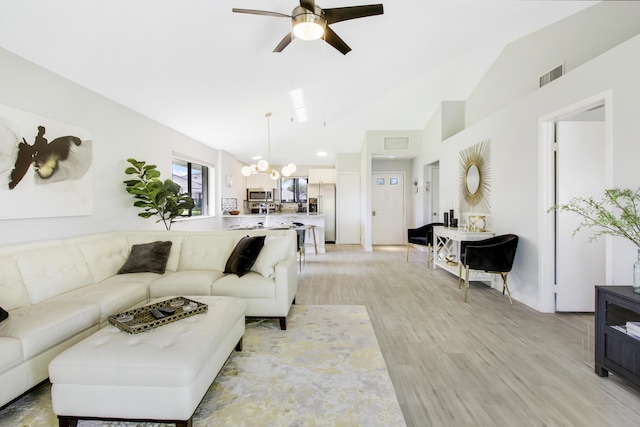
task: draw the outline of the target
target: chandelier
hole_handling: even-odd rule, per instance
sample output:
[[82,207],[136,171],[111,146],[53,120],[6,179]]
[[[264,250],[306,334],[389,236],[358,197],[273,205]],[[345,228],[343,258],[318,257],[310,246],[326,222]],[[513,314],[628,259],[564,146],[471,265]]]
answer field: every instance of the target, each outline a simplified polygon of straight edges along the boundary
[[[271,113],[267,112],[265,116],[267,120],[267,131],[268,153],[268,160],[261,159],[257,164],[252,164],[249,166],[242,167],[241,172],[243,176],[247,177],[253,174],[262,173],[268,173],[273,180],[277,180],[280,176],[280,172],[271,167],[270,148],[270,121]],[[295,164],[291,163],[281,169],[282,176],[287,177],[291,176],[296,170]]]

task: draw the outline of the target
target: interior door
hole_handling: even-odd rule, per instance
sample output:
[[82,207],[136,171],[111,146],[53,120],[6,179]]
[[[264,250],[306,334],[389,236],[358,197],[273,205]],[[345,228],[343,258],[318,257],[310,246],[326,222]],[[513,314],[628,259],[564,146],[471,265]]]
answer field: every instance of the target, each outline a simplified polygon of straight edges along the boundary
[[[594,312],[594,285],[605,283],[605,242],[603,237],[593,242],[588,242],[593,230],[584,229],[574,236],[573,232],[580,222],[579,217],[571,212],[556,212],[556,310],[574,312]],[[556,199],[559,204],[566,203],[574,197],[588,197],[601,198],[605,188],[605,129],[604,122],[575,122],[561,121],[556,124]]]
[[404,217],[404,173],[373,173],[372,178],[372,245],[400,245],[404,244],[404,236],[406,232]]

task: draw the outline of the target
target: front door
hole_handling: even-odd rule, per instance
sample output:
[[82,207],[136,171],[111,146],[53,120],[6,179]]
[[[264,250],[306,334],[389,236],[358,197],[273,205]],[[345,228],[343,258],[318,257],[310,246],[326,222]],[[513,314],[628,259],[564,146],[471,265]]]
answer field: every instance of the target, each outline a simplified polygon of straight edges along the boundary
[[404,244],[404,236],[406,232],[404,217],[404,173],[373,173],[372,179],[372,245],[400,245]]

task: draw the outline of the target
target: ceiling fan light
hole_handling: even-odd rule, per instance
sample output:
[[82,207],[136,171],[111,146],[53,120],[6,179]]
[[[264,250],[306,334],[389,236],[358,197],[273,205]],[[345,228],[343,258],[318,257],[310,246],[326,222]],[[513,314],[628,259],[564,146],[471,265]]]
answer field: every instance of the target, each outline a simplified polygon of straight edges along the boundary
[[309,12],[299,14],[293,17],[293,32],[295,37],[304,40],[316,40],[321,38],[324,34],[326,22],[321,16]]
[[249,166],[245,166],[241,168],[241,172],[243,176],[247,177],[251,175],[251,168]]

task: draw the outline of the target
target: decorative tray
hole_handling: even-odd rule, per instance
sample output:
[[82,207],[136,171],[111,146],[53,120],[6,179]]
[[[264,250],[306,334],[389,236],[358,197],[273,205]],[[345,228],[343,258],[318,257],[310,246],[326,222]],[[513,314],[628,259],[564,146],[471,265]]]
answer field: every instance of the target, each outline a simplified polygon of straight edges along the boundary
[[[108,317],[108,322],[125,332],[132,334],[136,334],[142,332],[192,316],[196,314],[207,312],[208,308],[207,304],[201,303],[181,296],[165,300],[138,308],[115,314]],[[151,310],[157,309],[166,308],[175,310],[172,314],[164,313],[164,317],[158,319],[152,315]]]

